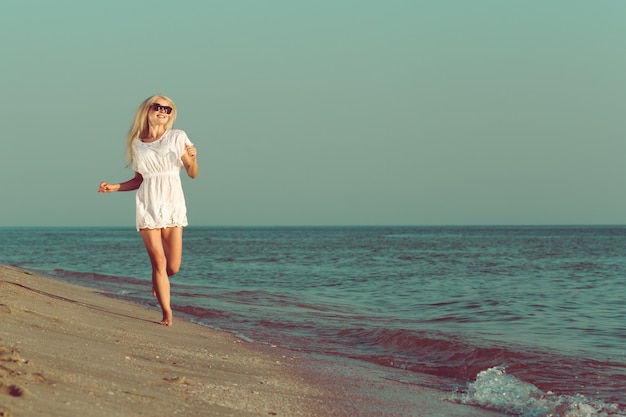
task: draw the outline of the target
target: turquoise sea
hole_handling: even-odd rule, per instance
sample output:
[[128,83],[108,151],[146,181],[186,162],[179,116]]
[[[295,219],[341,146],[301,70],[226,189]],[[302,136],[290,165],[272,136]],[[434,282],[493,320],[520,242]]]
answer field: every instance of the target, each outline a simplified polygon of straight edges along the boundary
[[[302,227],[246,228],[190,227],[184,230],[183,267],[172,280],[172,300],[175,314],[213,328],[231,332],[248,341],[291,349],[306,355],[363,364],[364,368],[394,369],[394,375],[406,384],[425,384],[440,391],[448,400],[496,410],[515,416],[626,416],[626,227],[619,226],[555,227]],[[150,266],[140,237],[134,228],[0,228],[0,263],[61,280],[106,291],[110,295],[155,308],[155,319],[159,317],[158,306],[151,295]]]

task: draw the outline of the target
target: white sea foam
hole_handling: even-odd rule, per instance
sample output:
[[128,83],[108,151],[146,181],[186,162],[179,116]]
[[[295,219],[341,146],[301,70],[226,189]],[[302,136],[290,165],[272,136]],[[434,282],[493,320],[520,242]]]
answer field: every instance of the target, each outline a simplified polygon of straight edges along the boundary
[[621,413],[617,404],[607,404],[601,401],[595,401],[580,395],[573,396],[557,395],[551,392],[544,392],[535,386],[506,373],[505,367],[500,366],[488,369],[479,373],[476,378],[475,382],[469,384],[467,392],[455,395],[453,400],[467,405],[473,405],[495,410],[520,417],[593,417],[626,416]]

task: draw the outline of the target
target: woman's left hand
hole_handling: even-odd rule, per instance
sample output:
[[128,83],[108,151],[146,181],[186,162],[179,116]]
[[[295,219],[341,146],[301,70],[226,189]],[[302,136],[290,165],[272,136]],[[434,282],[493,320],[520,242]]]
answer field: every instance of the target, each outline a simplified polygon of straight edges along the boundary
[[188,156],[194,159],[196,158],[197,152],[196,147],[194,146],[186,145],[185,148],[185,150]]

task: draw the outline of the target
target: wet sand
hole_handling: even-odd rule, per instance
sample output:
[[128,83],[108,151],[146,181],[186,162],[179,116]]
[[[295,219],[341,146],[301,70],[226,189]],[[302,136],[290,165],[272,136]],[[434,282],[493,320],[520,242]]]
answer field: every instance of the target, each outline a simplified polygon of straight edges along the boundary
[[173,327],[159,326],[160,312],[103,295],[94,290],[61,282],[0,265],[0,417],[81,416],[286,416],[493,416],[501,415],[441,400],[439,391],[390,381],[385,375],[364,375],[365,368],[352,367],[303,356],[296,352],[243,341],[232,335],[191,323],[175,315]]

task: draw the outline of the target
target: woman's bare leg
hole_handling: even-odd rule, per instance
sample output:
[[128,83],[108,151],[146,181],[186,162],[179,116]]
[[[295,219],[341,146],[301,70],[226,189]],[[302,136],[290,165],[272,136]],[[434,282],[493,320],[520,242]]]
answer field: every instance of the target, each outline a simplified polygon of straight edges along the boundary
[[[170,284],[168,274],[168,255],[166,255],[166,246],[170,256],[177,256],[172,254],[172,245],[171,241],[176,241],[176,233],[172,233],[168,231],[170,229],[141,229],[140,232],[150,259],[152,267],[152,276],[153,292],[156,296],[162,309],[163,317],[160,324],[167,326],[172,326],[172,311],[170,301]],[[179,232],[181,243],[181,257],[182,255],[182,233]],[[180,265],[180,259],[177,264]]]
[[162,229],[162,240],[167,263],[167,275],[170,276],[177,274],[180,268],[182,260],[182,243],[183,227],[171,227],[169,228]]
[[[182,260],[182,237],[183,227],[172,227],[170,228],[161,229],[162,233],[162,242],[166,260],[166,268],[168,277],[175,275],[179,271]],[[156,289],[153,285],[153,296],[157,299]]]

